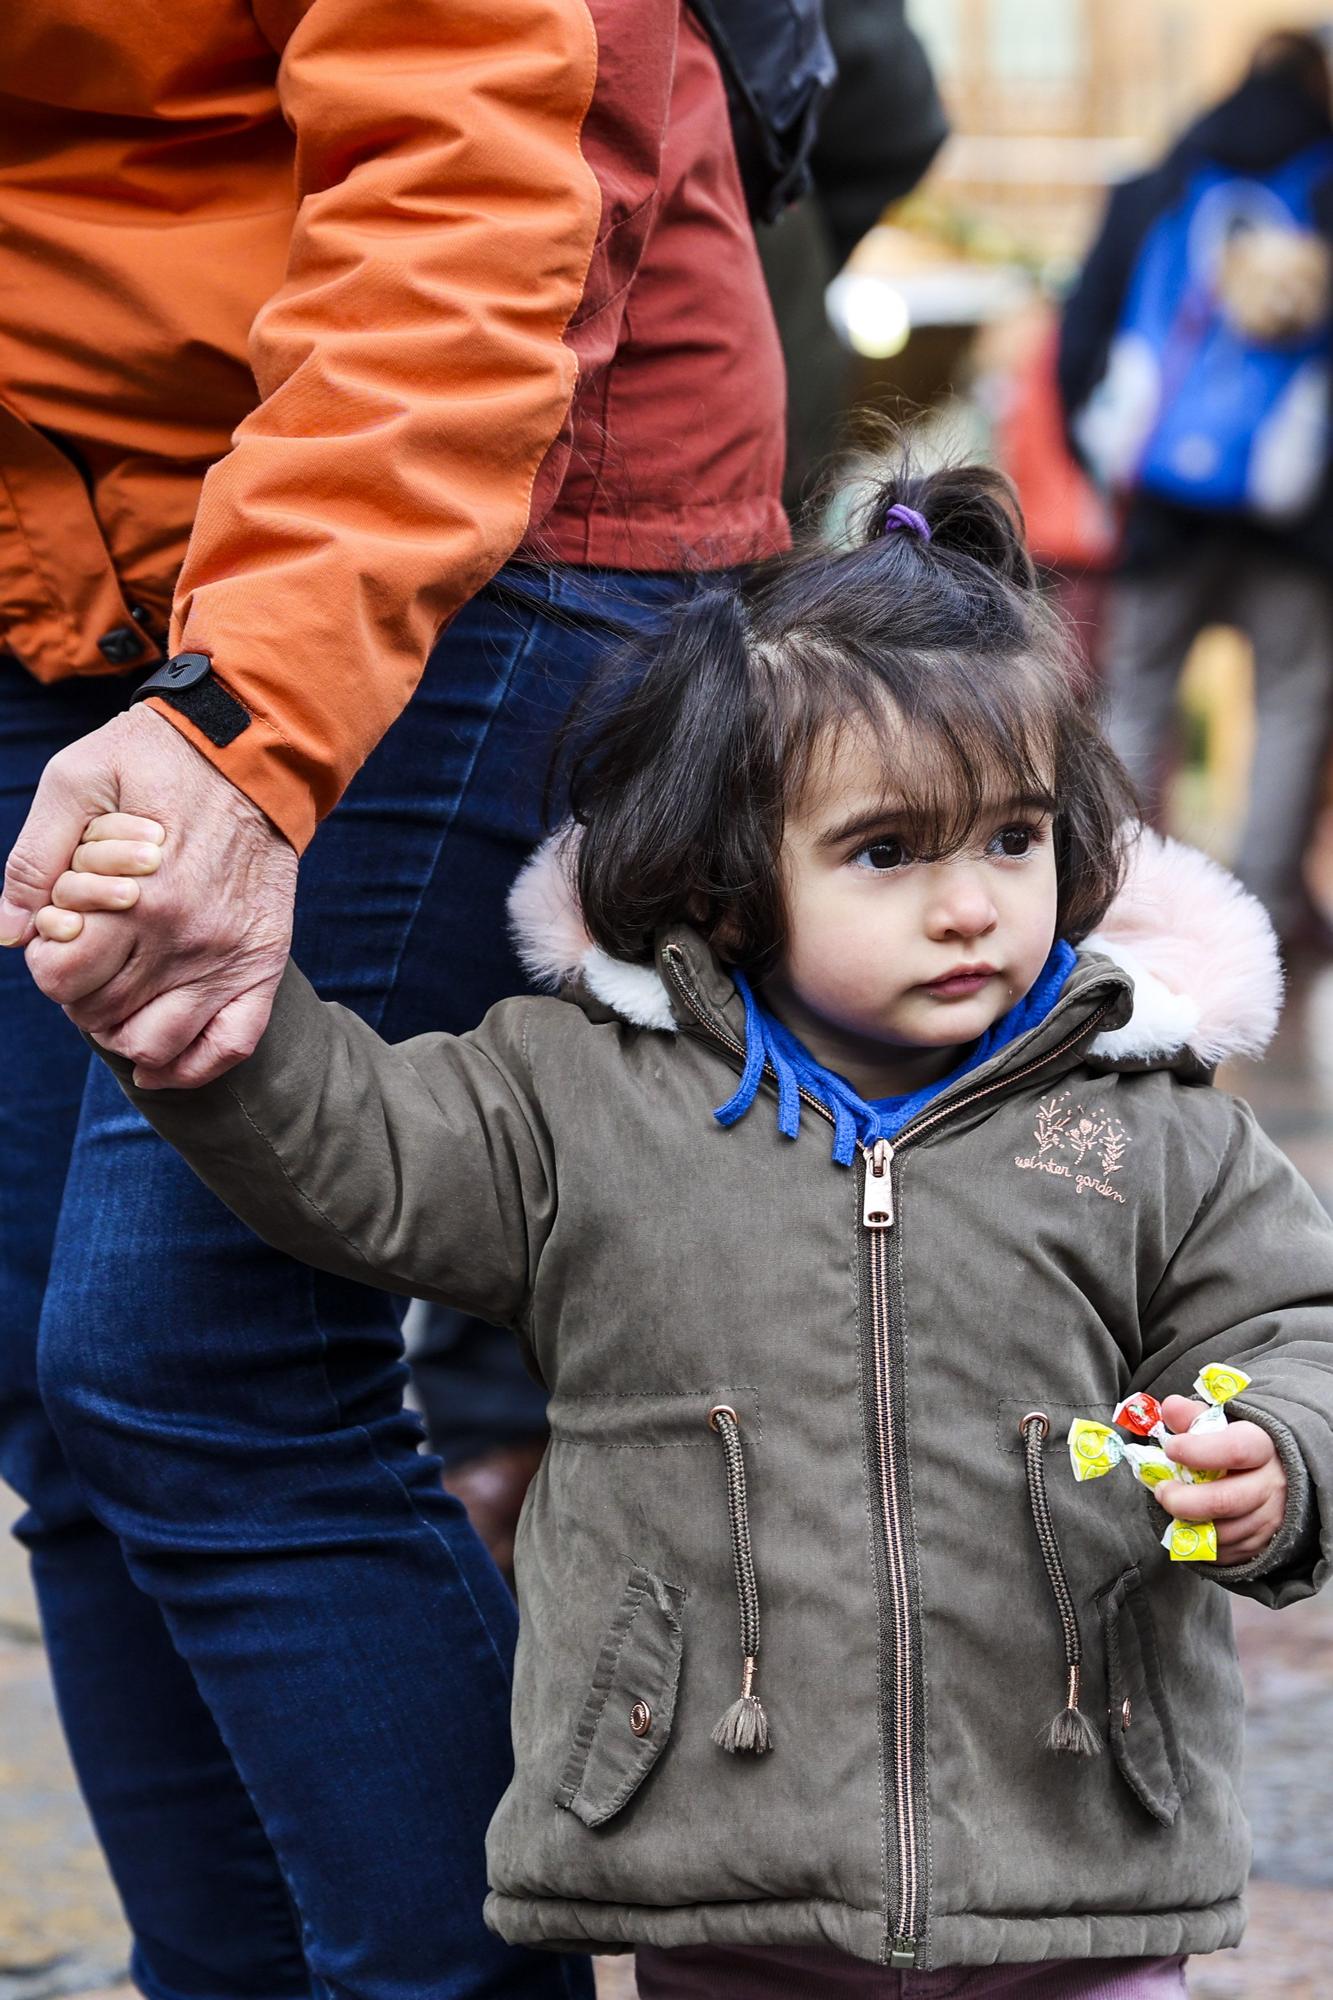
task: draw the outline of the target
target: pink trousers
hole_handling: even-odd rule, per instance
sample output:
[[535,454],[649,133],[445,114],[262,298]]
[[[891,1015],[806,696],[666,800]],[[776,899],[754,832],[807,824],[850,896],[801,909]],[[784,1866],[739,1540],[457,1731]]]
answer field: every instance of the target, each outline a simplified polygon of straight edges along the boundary
[[694,1947],[665,1950],[640,1948],[635,1961],[640,2000],[1186,2000],[1183,1957],[1149,1959],[1051,1960],[1042,1963],[948,1968],[932,1972],[892,1971],[832,1950]]

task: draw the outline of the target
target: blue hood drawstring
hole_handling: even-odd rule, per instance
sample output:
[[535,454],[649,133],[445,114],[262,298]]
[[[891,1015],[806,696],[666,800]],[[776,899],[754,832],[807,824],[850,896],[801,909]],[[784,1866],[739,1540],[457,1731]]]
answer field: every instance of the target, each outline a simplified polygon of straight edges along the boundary
[[794,1140],[799,1134],[802,1090],[822,1103],[834,1120],[832,1160],[850,1168],[858,1146],[870,1148],[881,1137],[895,1137],[926,1103],[1014,1039],[1040,1023],[1050,1011],[1074,967],[1076,955],[1069,943],[1057,941],[1033,987],[1010,1011],[988,1029],[958,1068],[910,1096],[870,1103],[842,1078],[822,1066],[786,1028],[760,1006],[745,975],[737,969],[731,975],[745,1007],[745,1062],[735,1093],[712,1114],[724,1128],[736,1124],[755,1103],[766,1067],[772,1071],[778,1090],[777,1125],[783,1136]]
[[881,1135],[881,1115],[840,1078],[823,1068],[770,1016],[759,1007],[746,976],[738,970],[732,975],[745,1007],[746,1061],[735,1093],[712,1114],[723,1127],[733,1126],[753,1106],[766,1066],[772,1068],[778,1087],[778,1129],[786,1138],[797,1138],[801,1114],[800,1091],[803,1086],[826,1105],[835,1122],[832,1158],[838,1165],[851,1166],[857,1142],[871,1146]]

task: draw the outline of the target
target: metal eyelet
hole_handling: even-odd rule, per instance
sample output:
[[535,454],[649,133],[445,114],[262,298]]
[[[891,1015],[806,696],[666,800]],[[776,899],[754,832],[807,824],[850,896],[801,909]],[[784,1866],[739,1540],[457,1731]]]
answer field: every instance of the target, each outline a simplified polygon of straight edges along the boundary
[[1039,1436],[1044,1440],[1051,1430],[1051,1421],[1046,1412],[1039,1410],[1031,1410],[1020,1419],[1018,1427],[1020,1436],[1025,1439],[1029,1425],[1040,1425]]
[[652,1725],[652,1712],[650,1706],[640,1699],[634,1703],[629,1716],[629,1725],[633,1734],[641,1738],[648,1734]]
[[712,1407],[708,1414],[708,1425],[716,1432],[719,1428],[717,1420],[721,1417],[729,1417],[733,1423],[739,1426],[739,1421],[736,1411],[730,1406],[723,1404],[719,1404]]
[[1132,1717],[1132,1698],[1126,1697],[1123,1702],[1121,1712],[1121,1725],[1122,1731],[1128,1731],[1131,1725]]

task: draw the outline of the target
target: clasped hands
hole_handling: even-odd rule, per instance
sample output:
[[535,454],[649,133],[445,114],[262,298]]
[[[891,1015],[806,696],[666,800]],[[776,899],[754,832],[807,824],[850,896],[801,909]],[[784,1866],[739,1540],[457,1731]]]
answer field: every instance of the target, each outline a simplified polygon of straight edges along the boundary
[[147,707],[136,707],[61,752],[48,763],[22,831],[8,859],[0,911],[0,943],[23,948],[35,983],[103,1047],[132,1061],[141,1087],[195,1087],[213,1080],[252,1052],[263,1032],[289,951],[297,865],[296,852],[256,805],[229,782],[172,724]]

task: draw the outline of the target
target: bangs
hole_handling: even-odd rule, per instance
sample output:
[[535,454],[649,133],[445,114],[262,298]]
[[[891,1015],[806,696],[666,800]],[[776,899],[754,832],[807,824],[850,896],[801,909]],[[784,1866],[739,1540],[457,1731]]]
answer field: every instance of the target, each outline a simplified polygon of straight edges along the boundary
[[1035,657],[964,661],[948,654],[864,663],[802,645],[795,634],[776,673],[784,795],[798,809],[829,782],[836,761],[850,743],[860,744],[882,769],[881,813],[921,860],[938,860],[962,851],[997,811],[1012,807],[1053,814],[1061,808],[1063,714],[1069,699],[1062,677]]

